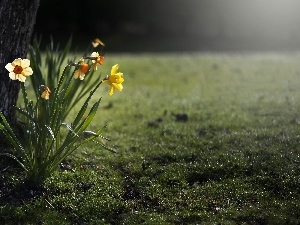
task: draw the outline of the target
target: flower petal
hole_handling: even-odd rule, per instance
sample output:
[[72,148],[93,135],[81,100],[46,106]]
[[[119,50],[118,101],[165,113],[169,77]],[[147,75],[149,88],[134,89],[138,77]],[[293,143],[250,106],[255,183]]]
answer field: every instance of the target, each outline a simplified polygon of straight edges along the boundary
[[44,91],[41,96],[41,98],[45,98],[43,99],[47,100],[49,99],[49,93],[46,91]]
[[80,80],[84,80],[85,74],[84,73],[80,73],[79,78]]
[[111,70],[111,75],[115,75],[119,67],[119,65],[117,64],[113,66]]
[[110,97],[112,95],[114,90],[113,86],[110,86],[110,90],[108,94]]
[[95,62],[92,66],[94,71],[97,71],[97,62]]
[[9,63],[4,67],[10,72],[12,72],[14,70],[14,66],[10,63]]
[[24,69],[30,66],[30,60],[28,59],[22,59],[21,62],[20,66]]
[[119,90],[120,91],[124,90],[123,89],[123,85],[122,84],[112,83],[112,86]]
[[80,74],[80,70],[79,69],[75,71],[73,75],[74,78],[77,79],[78,79],[78,78]]
[[99,57],[99,53],[97,52],[93,52],[91,55],[91,57]]
[[9,75],[10,79],[15,80],[17,79],[17,75],[13,72],[10,72]]
[[27,76],[29,76],[33,74],[33,71],[31,67],[26,67],[28,68],[23,68],[22,75]]
[[26,78],[27,77],[20,74],[18,76],[17,74],[17,79],[22,82],[25,82]]
[[[97,52],[93,52],[90,57],[97,57],[98,58],[99,57],[99,53]],[[92,60],[93,64],[94,63],[98,62],[96,60]]]
[[15,65],[21,66],[21,63],[22,59],[21,58],[17,58],[19,59],[15,59],[12,63],[11,62],[12,66],[17,66]]

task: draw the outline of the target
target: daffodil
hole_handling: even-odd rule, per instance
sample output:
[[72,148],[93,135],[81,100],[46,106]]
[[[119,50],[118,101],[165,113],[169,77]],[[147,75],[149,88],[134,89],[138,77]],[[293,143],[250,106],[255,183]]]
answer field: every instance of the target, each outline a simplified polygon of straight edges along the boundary
[[124,82],[123,73],[116,71],[119,69],[119,65],[117,64],[113,66],[111,70],[111,74],[106,76],[103,80],[103,82],[108,84],[109,86],[110,84],[110,90],[108,94],[109,94],[110,97],[113,93],[115,88],[120,91],[122,91],[123,87],[122,83]]
[[85,73],[87,73],[89,69],[89,66],[86,62],[85,64],[83,59],[80,59],[80,61],[78,67],[78,68],[74,73],[73,77],[76,79],[80,78],[78,79],[83,80],[85,76]]
[[99,39],[97,38],[93,40],[92,43],[93,47],[95,48],[100,45],[103,47],[106,45]]
[[41,98],[45,98],[43,99],[48,100],[51,92],[49,88],[47,86],[41,85],[41,86],[43,89],[43,91],[41,95]]
[[99,55],[99,53],[97,52],[93,52],[90,57],[95,59],[92,60],[93,64],[93,70],[97,70],[97,64],[102,65],[104,60],[104,55]]
[[12,63],[8,63],[5,67],[9,72],[9,77],[13,80],[18,80],[22,82],[25,82],[27,76],[29,76],[33,74],[33,71],[31,67],[30,66],[30,61],[31,60],[18,58],[19,59],[15,59]]

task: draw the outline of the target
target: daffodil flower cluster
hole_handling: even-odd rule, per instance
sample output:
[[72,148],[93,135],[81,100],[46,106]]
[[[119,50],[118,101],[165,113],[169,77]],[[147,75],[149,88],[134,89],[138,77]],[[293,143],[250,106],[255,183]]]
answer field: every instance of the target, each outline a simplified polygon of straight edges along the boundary
[[[73,77],[76,79],[84,80],[86,74],[92,68],[93,71],[97,71],[97,65],[103,65],[104,61],[104,55],[93,51],[91,55],[80,59],[78,63],[69,63],[69,66],[75,66],[76,68],[75,72],[73,73]],[[8,63],[5,67],[9,72],[9,77],[13,80],[18,80],[21,82],[25,82],[27,76],[33,75],[33,71],[30,65],[30,59],[25,59],[17,58],[12,63]],[[109,95],[110,97],[114,93],[114,89],[121,91],[124,89],[122,83],[124,82],[123,73],[117,72],[119,65],[117,64],[112,67],[110,74],[105,77],[102,81],[110,86]],[[51,89],[43,84],[40,86],[42,91],[41,98],[48,100],[51,93]],[[99,45],[104,46],[104,43],[99,40],[100,39],[95,39],[92,43],[95,48]],[[92,66],[85,62],[85,58],[92,61]]]

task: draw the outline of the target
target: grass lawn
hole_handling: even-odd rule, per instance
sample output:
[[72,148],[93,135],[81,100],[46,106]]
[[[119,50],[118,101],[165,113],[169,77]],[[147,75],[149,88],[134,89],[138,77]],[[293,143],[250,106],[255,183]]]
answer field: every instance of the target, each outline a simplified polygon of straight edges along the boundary
[[[152,54],[108,54],[100,71],[110,71],[111,66],[118,63],[125,79],[123,93],[116,91],[111,98],[107,94],[109,87],[104,84],[97,94],[103,97],[99,111],[90,129],[94,130],[105,125],[104,135],[112,141],[101,140],[107,145],[117,149],[117,153],[112,153],[99,147],[96,143],[84,147],[75,152],[51,178],[47,180],[42,188],[22,187],[22,177],[16,164],[0,157],[0,224],[257,224],[300,224],[300,55],[294,54],[181,54]],[[80,109],[74,108],[73,116]]]

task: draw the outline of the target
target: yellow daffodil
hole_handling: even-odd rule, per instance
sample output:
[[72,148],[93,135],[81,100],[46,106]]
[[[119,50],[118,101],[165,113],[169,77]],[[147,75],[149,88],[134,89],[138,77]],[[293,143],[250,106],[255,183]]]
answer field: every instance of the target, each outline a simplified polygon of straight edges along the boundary
[[43,99],[48,100],[51,92],[49,88],[47,86],[41,85],[41,86],[43,89],[43,91],[41,95],[41,98],[45,98]]
[[123,73],[116,71],[119,69],[119,65],[117,64],[113,66],[111,70],[111,74],[106,76],[103,80],[103,82],[108,84],[109,86],[110,84],[110,90],[108,94],[109,94],[110,97],[113,93],[115,88],[120,91],[122,91],[123,87],[122,83],[124,82]]
[[104,55],[99,55],[99,53],[97,52],[93,52],[90,57],[95,58],[97,58],[92,60],[93,64],[93,70],[97,70],[97,64],[98,64],[102,65],[104,60]]
[[30,66],[30,61],[31,60],[18,58],[19,59],[15,59],[12,63],[8,63],[5,67],[9,72],[9,77],[13,80],[18,80],[22,82],[25,82],[27,76],[29,76],[33,74],[33,71],[31,67]]
[[95,48],[100,45],[104,47],[106,45],[99,39],[97,38],[93,40],[92,43],[93,47]]
[[83,59],[81,59],[77,70],[74,73],[73,77],[76,79],[80,78],[78,79],[83,80],[85,76],[85,73],[87,73],[89,69],[89,66],[86,62],[85,64]]

